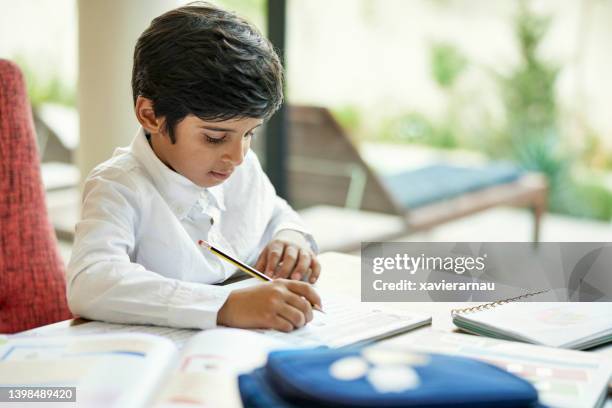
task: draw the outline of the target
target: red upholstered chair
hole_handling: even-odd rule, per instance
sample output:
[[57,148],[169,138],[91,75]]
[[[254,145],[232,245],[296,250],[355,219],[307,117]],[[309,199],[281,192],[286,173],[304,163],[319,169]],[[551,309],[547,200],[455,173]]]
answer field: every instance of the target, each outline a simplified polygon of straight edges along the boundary
[[44,192],[41,178],[38,153],[30,106],[26,94],[23,77],[18,67],[9,61],[0,59],[0,333],[13,333],[71,318],[66,302],[64,266],[59,254],[56,240],[47,216]]

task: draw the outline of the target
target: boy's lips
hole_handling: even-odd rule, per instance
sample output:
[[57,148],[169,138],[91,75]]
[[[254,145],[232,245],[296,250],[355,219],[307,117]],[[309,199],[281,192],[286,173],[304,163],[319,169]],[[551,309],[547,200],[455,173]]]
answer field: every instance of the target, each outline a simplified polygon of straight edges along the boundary
[[213,171],[208,172],[214,177],[220,179],[224,180],[228,178],[232,173],[234,171],[221,172]]

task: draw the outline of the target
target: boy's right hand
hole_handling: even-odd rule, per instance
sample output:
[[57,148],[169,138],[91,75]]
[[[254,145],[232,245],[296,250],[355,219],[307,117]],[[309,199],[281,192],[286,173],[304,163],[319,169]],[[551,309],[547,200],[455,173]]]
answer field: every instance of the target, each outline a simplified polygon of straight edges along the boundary
[[231,292],[226,301],[219,311],[217,317],[217,324],[227,326],[241,328],[254,328],[273,329],[285,332],[289,332],[303,326],[313,318],[311,304],[321,306],[321,299],[310,284],[298,281],[283,279],[278,279],[257,286],[240,289]]

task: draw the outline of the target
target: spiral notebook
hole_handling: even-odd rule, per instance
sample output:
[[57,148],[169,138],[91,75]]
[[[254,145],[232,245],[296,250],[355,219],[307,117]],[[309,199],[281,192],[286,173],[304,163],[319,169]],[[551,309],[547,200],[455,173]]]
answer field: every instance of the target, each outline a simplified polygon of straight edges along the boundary
[[456,309],[451,312],[453,323],[464,331],[480,335],[497,338],[524,342],[555,347],[580,350],[589,348],[612,341],[612,304],[605,302],[523,302],[529,297],[542,297],[541,300],[545,300],[547,290],[523,295],[518,297],[462,309]]

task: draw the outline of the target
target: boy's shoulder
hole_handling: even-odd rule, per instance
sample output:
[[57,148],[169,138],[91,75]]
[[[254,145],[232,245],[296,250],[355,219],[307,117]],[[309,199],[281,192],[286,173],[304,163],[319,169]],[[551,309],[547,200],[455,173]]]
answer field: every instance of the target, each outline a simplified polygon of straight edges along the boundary
[[116,149],[112,156],[107,160],[99,164],[90,172],[85,181],[86,186],[90,181],[115,183],[122,184],[132,188],[137,186],[142,183],[136,182],[136,179],[142,178],[144,174],[142,165],[132,153],[130,147],[122,147]]

